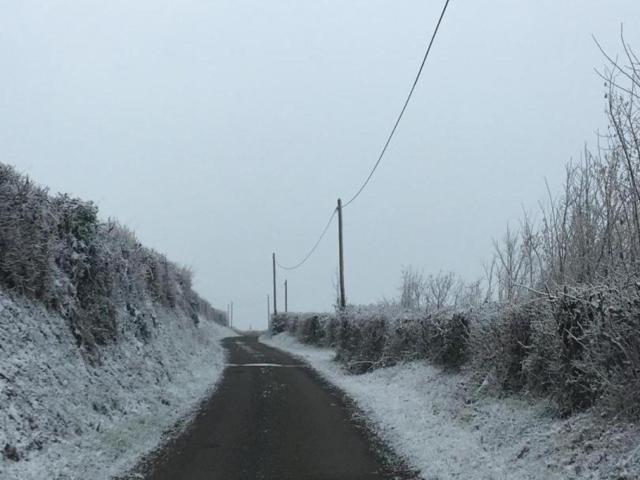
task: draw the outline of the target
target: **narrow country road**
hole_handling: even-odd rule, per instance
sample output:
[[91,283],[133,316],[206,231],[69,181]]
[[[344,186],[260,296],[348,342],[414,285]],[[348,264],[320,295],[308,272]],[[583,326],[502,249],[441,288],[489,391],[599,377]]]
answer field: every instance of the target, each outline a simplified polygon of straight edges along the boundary
[[291,356],[262,344],[254,337],[225,338],[225,346],[229,352],[229,364],[215,394],[209,399],[191,427],[156,454],[147,466],[146,480],[324,480],[407,479],[414,478],[373,437],[362,424],[352,418],[353,408],[341,392],[323,382],[313,371]]

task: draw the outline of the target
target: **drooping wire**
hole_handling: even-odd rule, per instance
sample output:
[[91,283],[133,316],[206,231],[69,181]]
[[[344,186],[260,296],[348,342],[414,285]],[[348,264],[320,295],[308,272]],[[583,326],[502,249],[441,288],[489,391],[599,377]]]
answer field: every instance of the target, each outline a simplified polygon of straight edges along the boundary
[[428,57],[433,45],[441,24],[449,4],[451,0],[446,0],[440,16],[433,33],[419,69],[412,86],[402,108],[378,158],[368,176],[356,193],[344,204],[343,208],[348,207],[362,192],[370,181],[381,162],[388,148],[409,103],[415,90]]
[[[415,90],[427,60],[448,7],[450,0],[446,0],[439,18],[414,81],[407,97],[391,131],[377,160],[368,176],[355,194],[341,207],[345,208],[355,201],[367,186],[381,162],[401,121]],[[306,256],[299,262],[292,266],[285,266],[276,261],[277,266],[284,270],[295,270],[305,264],[317,249],[328,230],[337,212],[337,208],[333,210],[327,223],[315,244]]]
[[283,265],[276,261],[277,266],[282,269],[291,271],[301,267],[301,266],[305,264],[307,260],[311,257],[318,247],[320,243],[326,234],[337,212],[337,208],[333,210],[333,211],[327,223],[315,244],[306,256],[298,263],[292,266],[287,266]]

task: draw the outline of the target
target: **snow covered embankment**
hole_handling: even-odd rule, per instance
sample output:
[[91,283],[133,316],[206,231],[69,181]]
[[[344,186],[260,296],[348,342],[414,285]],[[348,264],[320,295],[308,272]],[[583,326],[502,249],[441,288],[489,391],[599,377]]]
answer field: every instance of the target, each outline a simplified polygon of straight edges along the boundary
[[379,435],[427,479],[514,479],[623,479],[640,478],[640,466],[636,449],[640,442],[640,431],[631,425],[611,426],[587,414],[576,415],[568,419],[553,419],[542,404],[532,405],[514,398],[496,399],[470,390],[473,383],[463,375],[445,373],[423,361],[412,362],[375,370],[362,375],[347,374],[338,363],[333,361],[334,350],[303,345],[286,332],[270,338],[262,337],[264,343],[291,353],[305,360],[328,380],[343,390],[355,400]]
[[[0,478],[25,480],[60,479],[106,479],[124,472],[134,466],[141,456],[158,446],[165,431],[180,421],[187,421],[199,403],[215,387],[224,367],[224,352],[220,342],[223,337],[233,335],[231,331],[211,321],[201,318],[198,324],[180,310],[170,310],[148,304],[146,310],[155,325],[146,341],[142,341],[133,335],[127,335],[119,342],[100,348],[100,363],[93,367],[82,355],[65,319],[27,300],[15,300],[0,292],[0,443],[5,452],[0,459]],[[119,311],[118,316],[125,320],[133,312]]]

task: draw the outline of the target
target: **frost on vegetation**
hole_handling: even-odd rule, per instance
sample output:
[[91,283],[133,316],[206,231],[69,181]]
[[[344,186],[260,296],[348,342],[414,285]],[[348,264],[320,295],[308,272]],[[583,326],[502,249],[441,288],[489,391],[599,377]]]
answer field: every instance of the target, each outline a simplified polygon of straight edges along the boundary
[[[100,348],[100,366],[89,363],[77,346],[64,318],[28,300],[17,300],[0,293],[0,442],[15,449],[17,457],[0,459],[0,478],[27,480],[91,478],[108,478],[132,467],[140,457],[157,446],[166,430],[186,417],[216,384],[224,367],[224,354],[219,340],[230,333],[226,328],[204,319],[195,327],[191,318],[181,312],[159,307],[148,307],[148,312],[156,317],[157,325],[146,342],[126,333],[120,341]],[[123,309],[117,313],[124,320],[131,315]]]
[[[349,306],[334,313],[314,314],[287,313],[272,317],[272,333],[287,332],[304,344],[330,348],[336,359],[348,372],[364,374],[364,380],[344,380],[346,385],[361,385],[391,370],[398,376],[417,361],[461,375],[468,390],[487,398],[521,399],[546,403],[549,415],[534,420],[557,430],[552,439],[550,432],[531,438],[532,445],[523,445],[517,457],[528,457],[547,440],[553,450],[539,453],[556,458],[555,466],[533,478],[546,478],[549,472],[565,478],[640,478],[638,422],[640,418],[640,87],[640,62],[625,42],[626,66],[611,60],[610,71],[606,72],[608,133],[600,137],[597,152],[585,151],[581,162],[568,164],[563,192],[556,196],[549,191],[537,221],[526,214],[518,229],[510,228],[495,245],[495,254],[482,281],[466,284],[449,272],[426,276],[411,268],[403,271],[399,299],[368,307]],[[453,478],[457,459],[449,456],[450,468],[436,474],[442,478]],[[413,420],[422,415],[417,408],[401,411]],[[586,460],[580,464],[563,456],[568,452]],[[409,398],[418,384],[405,386]],[[405,388],[393,379],[393,392]],[[520,478],[504,472],[495,478]],[[381,423],[386,423],[381,409],[377,414]],[[428,412],[432,405],[419,402]]]
[[113,221],[100,222],[95,205],[64,195],[52,196],[10,167],[0,165],[0,478],[28,480],[37,479],[108,478],[133,466],[141,456],[158,445],[164,432],[191,412],[219,379],[225,359],[219,339],[231,333],[224,327],[227,317],[193,292],[191,272],[167,260],[163,255],[142,246],[132,232]]
[[98,361],[99,351],[96,347],[116,342],[125,327],[118,323],[117,310],[125,307],[131,314],[130,322],[136,324],[135,336],[143,340],[153,326],[154,318],[145,315],[144,303],[148,301],[172,309],[178,308],[188,314],[196,324],[200,316],[222,323],[226,322],[225,314],[213,308],[192,290],[192,272],[167,260],[165,256],[141,245],[131,231],[114,221],[100,222],[95,204],[64,195],[50,196],[46,189],[34,184],[30,179],[15,172],[12,167],[0,163],[0,286],[6,291],[27,297],[43,304],[65,318],[77,343],[91,361]]
[[426,276],[411,268],[403,271],[399,299],[371,307],[350,307],[332,314],[290,314],[273,317],[273,331],[291,331],[301,342],[335,348],[337,359],[354,372],[363,372],[404,361],[424,359],[448,369],[469,371],[483,389],[493,388],[498,394],[522,393],[552,400],[560,414],[567,415],[595,407],[602,414],[635,420],[640,419],[640,201],[640,63],[625,42],[626,66],[612,62],[607,77],[607,110],[610,126],[609,133],[601,138],[597,152],[586,151],[581,162],[568,165],[563,192],[542,204],[539,221],[534,222],[527,214],[518,229],[509,228],[501,240],[495,243],[495,257],[486,268],[485,279],[468,285],[449,272]]
[[409,361],[424,360],[451,371],[464,371],[474,378],[479,389],[490,390],[499,395],[518,393],[552,400],[558,414],[569,414],[595,407],[603,414],[637,419],[640,412],[640,386],[637,375],[640,364],[640,285],[631,285],[624,289],[609,287],[572,287],[557,295],[534,297],[520,304],[489,303],[466,308],[452,306],[436,311],[413,311],[391,306],[349,307],[343,311],[322,314],[290,313],[274,316],[272,323],[274,333],[288,331],[304,344],[335,348],[337,360],[354,374]]
[[532,480],[627,479],[640,478],[640,458],[637,447],[640,441],[640,429],[636,424],[619,421],[614,422],[587,412],[563,418],[552,415],[553,405],[544,401],[532,401],[521,396],[495,397],[481,391],[471,373],[463,371],[455,373],[421,359],[370,370],[360,375],[353,375],[335,360],[336,350],[304,344],[287,332],[262,338],[263,342],[289,352],[307,361],[329,381],[345,391],[357,404],[369,421],[372,429],[426,479]]

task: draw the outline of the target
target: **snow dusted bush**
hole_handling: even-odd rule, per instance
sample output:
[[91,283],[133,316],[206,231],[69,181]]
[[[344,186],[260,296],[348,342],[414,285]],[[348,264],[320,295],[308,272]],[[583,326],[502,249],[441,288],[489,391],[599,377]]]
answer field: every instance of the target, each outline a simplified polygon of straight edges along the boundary
[[366,365],[366,368],[358,367],[357,371],[379,366],[386,366],[405,361],[425,359],[447,368],[457,369],[466,361],[468,342],[468,323],[465,313],[453,310],[442,310],[431,313],[412,312],[391,308],[377,308],[359,309],[353,312],[347,311],[341,313],[343,325],[349,325],[342,330],[343,335],[352,336],[342,340],[338,345],[338,357],[350,366]]
[[299,337],[304,343],[317,345],[322,344],[325,336],[324,323],[325,318],[318,315],[311,315],[303,321],[299,323]]
[[0,165],[0,278],[4,287],[12,291],[41,298],[45,298],[50,280],[49,276],[52,244],[51,239],[56,232],[55,223],[52,219],[52,209],[46,191],[33,185],[27,178],[17,175],[10,166]]
[[326,334],[328,330],[327,324],[333,316],[325,313],[281,313],[272,316],[271,324],[272,333],[276,334],[285,331],[292,332],[302,343],[317,345],[327,345],[326,338]]
[[[112,221],[99,222],[97,206],[65,195],[50,196],[47,190],[35,184],[9,166],[0,164],[0,287],[9,292],[13,292],[41,302],[64,316],[79,346],[93,359],[99,355],[95,347],[115,342],[128,327],[119,322],[116,311],[123,306],[135,311],[134,305],[150,300],[168,308],[178,308],[187,313],[197,323],[199,316],[226,324],[225,315],[215,310],[192,290],[192,275],[190,271],[170,262],[162,255],[141,245],[132,232]],[[143,317],[134,315],[138,330],[150,332],[153,327]]]
[[293,319],[293,315],[287,314],[275,314],[271,316],[271,324],[270,326],[272,334],[277,334],[281,333],[285,331],[291,331],[291,329],[287,327],[286,323],[289,319]]
[[436,364],[442,365],[446,367],[457,368],[461,367],[467,361],[468,355],[469,325],[468,317],[471,312],[454,312],[456,313],[441,315],[433,320],[435,321],[426,324],[432,326],[431,334],[429,338],[428,349],[430,359]]
[[63,195],[52,196],[10,167],[0,164],[0,406],[0,444],[6,452],[0,460],[0,477],[27,479],[109,478],[131,466],[161,440],[163,432],[196,405],[218,379],[224,367],[224,353],[220,340],[227,332],[221,325],[226,324],[226,316],[192,291],[192,272],[168,261],[166,257],[141,245],[131,231],[113,221],[100,222],[96,205]]
[[521,305],[500,306],[492,313],[487,311],[470,329],[470,350],[472,370],[478,373],[480,379],[489,380],[507,392],[523,391],[535,395],[547,395],[555,401],[562,413],[569,414],[595,405],[609,412],[637,417],[640,412],[640,288],[639,282],[632,282],[623,287],[568,287],[556,293],[537,297]]
[[386,322],[387,326],[386,339],[384,347],[384,355],[386,359],[386,364],[391,364],[399,362],[424,358],[425,354],[424,336],[423,327],[421,324],[419,315],[413,315],[408,312],[401,315],[390,316],[389,321]]
[[526,377],[523,370],[523,363],[530,352],[529,347],[531,340],[532,323],[537,317],[539,313],[535,304],[527,304],[519,307],[503,308],[489,315],[481,315],[474,324],[470,334],[473,356],[474,370],[485,376],[491,376],[493,381],[504,390],[511,391],[520,391],[526,384]]
[[640,412],[640,298],[640,283],[636,281],[621,287],[581,287],[567,290],[555,303],[555,314],[563,347],[559,367],[561,374],[557,397],[566,408],[581,408],[589,406],[598,401],[611,411],[638,416]]
[[276,332],[288,331],[304,343],[335,347],[337,360],[353,373],[360,373],[406,361],[427,360],[446,369],[465,369],[474,374],[479,384],[494,385],[499,391],[549,397],[557,404],[559,413],[568,414],[596,405],[609,412],[637,416],[640,411],[640,281],[626,285],[625,289],[584,287],[568,288],[549,295],[532,295],[529,300],[520,304],[489,303],[479,308],[456,309],[452,308],[429,313],[404,310],[398,306],[384,305],[365,307],[350,307],[332,314],[279,314]]
[[391,365],[404,361],[423,359],[428,359],[447,368],[459,368],[467,358],[468,321],[461,312],[445,311],[429,314],[408,311],[396,306],[379,305],[367,307],[351,307],[333,314],[302,314],[296,313],[280,314],[272,319],[273,333],[288,331],[304,343],[334,347],[339,361],[354,373],[362,373],[374,368]]
[[364,312],[353,309],[339,313],[339,325],[337,348],[337,358],[355,373],[363,372],[378,365],[384,365],[387,359],[383,357],[385,343],[387,336],[387,326],[384,313],[369,310],[364,316],[368,320],[362,322]]

